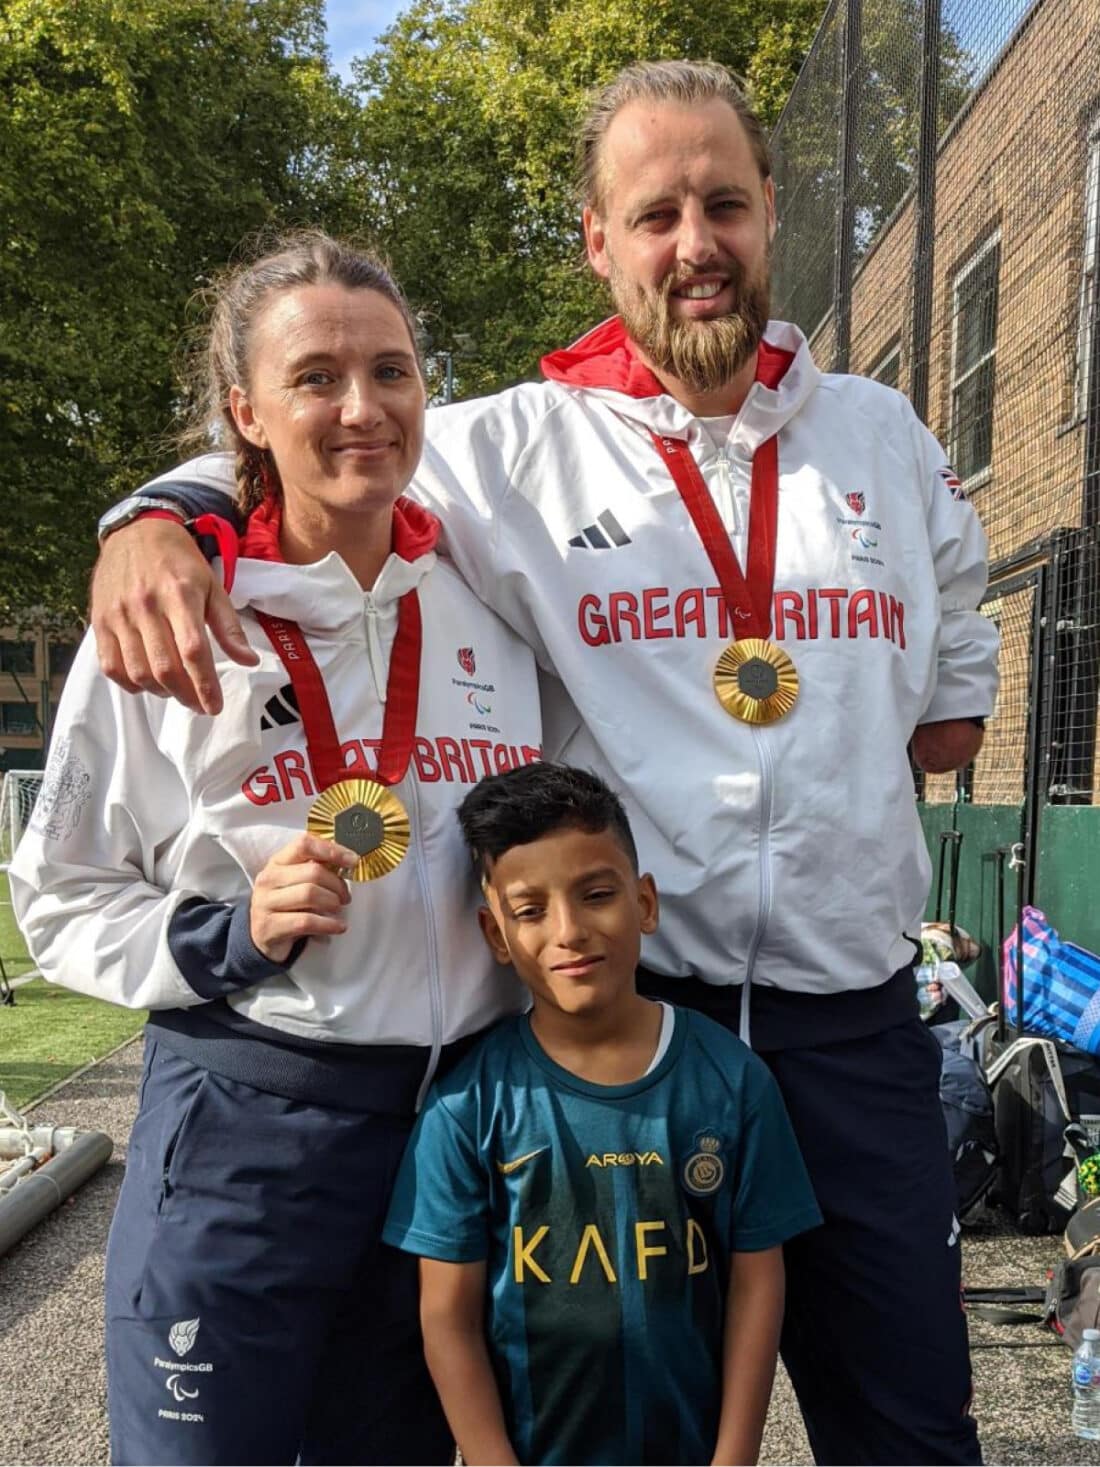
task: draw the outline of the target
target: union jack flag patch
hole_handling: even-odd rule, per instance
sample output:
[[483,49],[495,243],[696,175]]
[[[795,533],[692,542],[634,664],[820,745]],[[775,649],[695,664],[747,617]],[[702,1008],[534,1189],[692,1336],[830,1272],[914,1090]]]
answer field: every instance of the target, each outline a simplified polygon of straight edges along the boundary
[[953,500],[966,500],[966,495],[961,482],[951,465],[945,465],[936,471],[938,476],[951,493]]

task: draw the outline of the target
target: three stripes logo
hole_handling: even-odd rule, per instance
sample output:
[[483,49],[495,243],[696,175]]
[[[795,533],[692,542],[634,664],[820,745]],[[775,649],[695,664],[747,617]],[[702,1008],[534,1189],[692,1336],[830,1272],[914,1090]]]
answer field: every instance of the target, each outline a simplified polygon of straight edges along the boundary
[[275,694],[265,704],[260,726],[262,732],[277,726],[285,726],[300,721],[300,714],[296,695],[292,685],[288,682]]
[[568,546],[576,548],[590,548],[599,550],[625,546],[632,543],[630,538],[619,524],[610,510],[605,510],[597,517],[597,521],[569,539]]

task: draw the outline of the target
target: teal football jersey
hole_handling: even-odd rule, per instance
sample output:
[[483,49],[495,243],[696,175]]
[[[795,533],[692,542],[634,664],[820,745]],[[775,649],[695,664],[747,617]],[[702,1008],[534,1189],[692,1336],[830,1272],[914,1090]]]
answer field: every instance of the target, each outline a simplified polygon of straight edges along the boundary
[[765,1064],[723,1028],[688,1010],[677,1010],[670,1047],[651,1073],[628,1085],[589,1084],[553,1062],[536,1042],[527,1015],[503,1022],[432,1091],[402,1163],[384,1235],[386,1242],[417,1255],[452,1262],[487,1261],[487,1335],[512,1443],[523,1463],[709,1463],[720,1415],[724,1314],[731,1252],[769,1249],[822,1221],[777,1087]]

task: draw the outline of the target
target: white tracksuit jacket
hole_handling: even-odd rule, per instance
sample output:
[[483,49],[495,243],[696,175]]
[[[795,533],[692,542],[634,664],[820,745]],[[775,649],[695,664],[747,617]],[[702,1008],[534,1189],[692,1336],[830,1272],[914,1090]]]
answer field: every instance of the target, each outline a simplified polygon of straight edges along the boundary
[[[226,707],[216,719],[196,716],[175,702],[125,694],[99,674],[92,638],[83,643],[61,700],[44,789],[9,873],[14,905],[32,954],[48,979],[116,1003],[155,1010],[186,1009],[222,997],[237,1014],[294,1039],[438,1048],[523,1006],[519,983],[491,960],[475,920],[479,897],[455,815],[456,806],[480,776],[538,758],[541,743],[535,665],[530,653],[433,550],[436,521],[416,504],[401,508],[412,554],[392,554],[366,595],[337,554],[307,567],[242,558],[231,593],[261,665],[247,670],[218,655]],[[352,883],[346,934],[310,939],[287,970],[266,961],[247,936],[247,908],[253,880],[272,855],[304,827],[314,792],[302,725],[286,695],[288,675],[252,612],[259,610],[298,621],[321,670],[349,768],[374,768],[399,597],[415,584],[422,605],[423,645],[416,743],[407,776],[395,789],[410,812],[413,842],[400,867],[373,883]],[[205,908],[182,920],[197,897],[227,904],[236,921],[206,962],[201,948]]]
[[[865,378],[820,374],[798,329],[772,321],[765,343],[793,357],[775,390],[756,382],[718,450],[705,426],[658,385],[632,352],[615,318],[542,363],[548,380],[429,412],[428,447],[411,492],[444,515],[449,550],[472,587],[534,648],[542,666],[546,754],[597,769],[625,796],[644,865],[655,873],[662,904],[660,929],[643,947],[643,962],[660,973],[821,995],[876,987],[910,960],[929,885],[929,863],[915,808],[906,745],[917,723],[991,714],[996,692],[997,628],[977,610],[987,579],[986,538],[940,447],[901,394]],[[712,693],[712,670],[731,633],[713,569],[649,430],[687,441],[744,565],[752,453],[763,439],[778,432],[780,483],[772,635],[796,662],[802,688],[796,708],[779,724],[753,729],[727,716]],[[210,508],[209,488],[225,487],[229,461],[213,455],[165,475],[144,492]]]

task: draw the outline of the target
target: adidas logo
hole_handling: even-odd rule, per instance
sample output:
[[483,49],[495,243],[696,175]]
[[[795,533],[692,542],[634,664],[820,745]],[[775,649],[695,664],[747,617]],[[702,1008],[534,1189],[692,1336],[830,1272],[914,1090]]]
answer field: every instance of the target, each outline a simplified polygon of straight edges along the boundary
[[615,546],[620,547],[633,543],[609,509],[598,515],[597,522],[587,527],[568,541],[569,546],[579,548],[606,549]]
[[300,721],[300,717],[297,698],[292,685],[288,683],[269,699],[265,705],[260,727],[264,731],[276,726],[284,726]]

